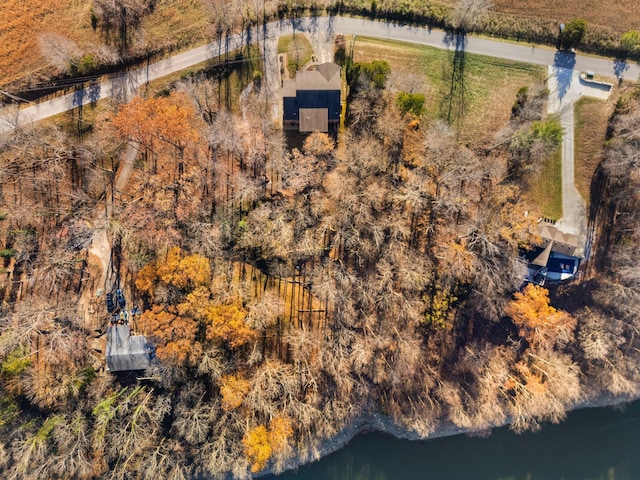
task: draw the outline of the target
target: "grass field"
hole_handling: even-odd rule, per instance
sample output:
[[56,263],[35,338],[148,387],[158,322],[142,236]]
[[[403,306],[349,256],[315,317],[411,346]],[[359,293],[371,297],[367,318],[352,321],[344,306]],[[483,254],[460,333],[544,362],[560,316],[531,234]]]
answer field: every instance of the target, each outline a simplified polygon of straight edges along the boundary
[[588,208],[590,204],[590,187],[595,170],[602,159],[604,142],[606,136],[608,119],[611,112],[608,104],[600,100],[584,97],[575,104],[575,179],[576,187],[587,203]]
[[527,193],[532,202],[539,207],[541,216],[549,219],[556,220],[560,219],[563,213],[562,206],[562,161],[561,150],[559,147],[545,162],[542,169],[531,183],[531,190]]
[[[99,57],[105,53],[106,35],[99,26],[94,30],[91,24],[91,0],[3,0],[0,4],[0,70],[0,89],[13,90],[15,85],[32,86],[48,79],[51,75],[59,72],[42,53],[38,40],[42,33],[56,33],[75,43],[80,52],[92,53]],[[155,50],[182,48],[190,44],[206,42],[209,22],[200,0],[156,0],[153,13],[144,18],[141,27],[144,33],[135,35],[131,46],[135,48],[149,48]]]
[[[34,0],[27,2],[23,0],[4,0],[0,5],[0,45],[2,45],[2,55],[0,55],[0,86],[4,86],[14,81],[28,76],[36,79],[47,70],[43,66],[43,59],[40,54],[37,40],[38,34],[52,31],[68,35],[72,38],[77,38],[81,29],[78,24],[84,8],[90,1],[86,0],[69,2],[64,0]],[[86,23],[90,30],[90,20],[87,7]]]
[[[545,78],[546,69],[537,66],[476,55],[466,54],[464,61],[464,85],[463,91],[464,114],[459,123],[459,138],[461,142],[473,144],[491,142],[496,131],[509,120],[517,91],[524,86],[532,86],[540,83]],[[425,94],[427,116],[432,119],[447,117],[450,105],[451,81],[453,74],[453,53],[434,48],[357,36],[353,60],[358,61],[386,60],[390,65],[391,71],[388,89],[392,91],[403,91]],[[456,103],[452,109],[456,112],[460,98],[453,98]]]
[[[620,33],[633,29],[637,29],[640,24],[640,10],[637,0],[609,0],[599,1],[571,0],[558,1],[554,0],[527,0],[526,2],[510,0],[493,0],[492,10],[524,18],[543,19],[556,23],[565,22],[578,18],[583,18],[592,26],[604,27]],[[444,0],[449,4],[456,4],[455,0]]]
[[299,34],[297,35],[288,35],[279,37],[278,42],[278,54],[283,53],[287,54],[287,65],[289,76],[293,78],[295,76],[295,72],[299,70],[312,59],[314,52],[312,45],[304,35]]

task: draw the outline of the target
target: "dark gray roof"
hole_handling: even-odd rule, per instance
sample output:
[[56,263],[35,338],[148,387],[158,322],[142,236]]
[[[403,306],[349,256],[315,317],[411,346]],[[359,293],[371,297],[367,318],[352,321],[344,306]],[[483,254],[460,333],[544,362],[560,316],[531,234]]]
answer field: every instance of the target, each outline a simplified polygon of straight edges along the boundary
[[148,368],[154,355],[154,349],[145,336],[138,336],[132,335],[128,325],[112,325],[107,328],[106,360],[107,366],[107,370],[113,372],[119,371],[142,370]]

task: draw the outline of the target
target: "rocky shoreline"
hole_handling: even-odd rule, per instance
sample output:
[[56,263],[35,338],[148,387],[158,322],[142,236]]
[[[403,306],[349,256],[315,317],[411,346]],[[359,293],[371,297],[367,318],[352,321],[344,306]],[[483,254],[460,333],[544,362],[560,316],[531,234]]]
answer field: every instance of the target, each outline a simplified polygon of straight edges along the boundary
[[[463,434],[483,433],[469,429],[461,428],[448,421],[442,423],[436,431],[425,437],[421,436],[414,431],[399,426],[388,416],[376,412],[370,415],[356,418],[333,437],[322,442],[318,450],[318,457],[310,462],[296,456],[288,462],[283,473],[320,460],[328,455],[345,447],[357,435],[373,432],[380,432],[388,434],[400,439],[415,441],[420,440],[427,440]],[[601,408],[625,404],[638,400],[640,396],[614,396],[607,394],[600,394],[591,398],[580,401],[567,410],[567,413],[577,410],[589,408]],[[268,475],[277,475],[272,468],[268,468],[256,477],[262,477]],[[499,428],[509,425],[509,421],[499,425],[495,425],[491,428]]]

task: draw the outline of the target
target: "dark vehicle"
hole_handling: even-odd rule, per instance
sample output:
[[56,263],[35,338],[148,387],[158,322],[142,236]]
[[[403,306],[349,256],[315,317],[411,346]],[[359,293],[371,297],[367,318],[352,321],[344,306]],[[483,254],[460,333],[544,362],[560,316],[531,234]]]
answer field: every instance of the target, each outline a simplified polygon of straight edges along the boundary
[[107,309],[109,313],[113,313],[115,311],[116,307],[116,306],[113,300],[113,296],[112,293],[107,293],[106,296],[106,303]]
[[124,308],[126,305],[126,301],[123,293],[121,289],[117,289],[116,292],[116,297],[118,304],[120,308]]
[[533,279],[533,283],[538,284],[536,285],[544,286],[545,282],[547,278],[547,274],[548,272],[547,267],[541,267],[535,275]]

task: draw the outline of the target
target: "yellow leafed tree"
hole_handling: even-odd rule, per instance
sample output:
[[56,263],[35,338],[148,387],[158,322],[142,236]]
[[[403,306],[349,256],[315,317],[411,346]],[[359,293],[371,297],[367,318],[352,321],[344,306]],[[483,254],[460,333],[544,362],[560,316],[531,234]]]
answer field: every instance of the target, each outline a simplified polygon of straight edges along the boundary
[[264,425],[259,425],[247,433],[243,439],[244,452],[251,465],[251,472],[256,473],[262,470],[271,456],[272,452],[272,449],[269,441],[267,429]]
[[514,298],[506,305],[505,312],[514,322],[519,329],[519,334],[523,337],[535,348],[551,348],[556,345],[563,345],[572,340],[574,330],[576,326],[576,319],[565,311],[557,310],[549,304],[548,290],[533,284],[528,284],[522,292],[515,293]]
[[276,417],[271,420],[268,435],[269,442],[274,453],[280,452],[286,448],[289,440],[293,433],[292,425],[290,419],[286,417]]
[[246,321],[246,311],[234,305],[215,305],[210,307],[207,313],[207,319],[209,323],[207,326],[207,339],[214,341],[222,341],[229,345],[232,349],[240,347],[248,343],[256,338],[257,334],[256,330],[252,329]]
[[222,408],[226,411],[232,411],[240,407],[245,397],[250,390],[250,386],[249,382],[238,376],[232,375],[224,375],[220,381],[220,393],[222,397]]

